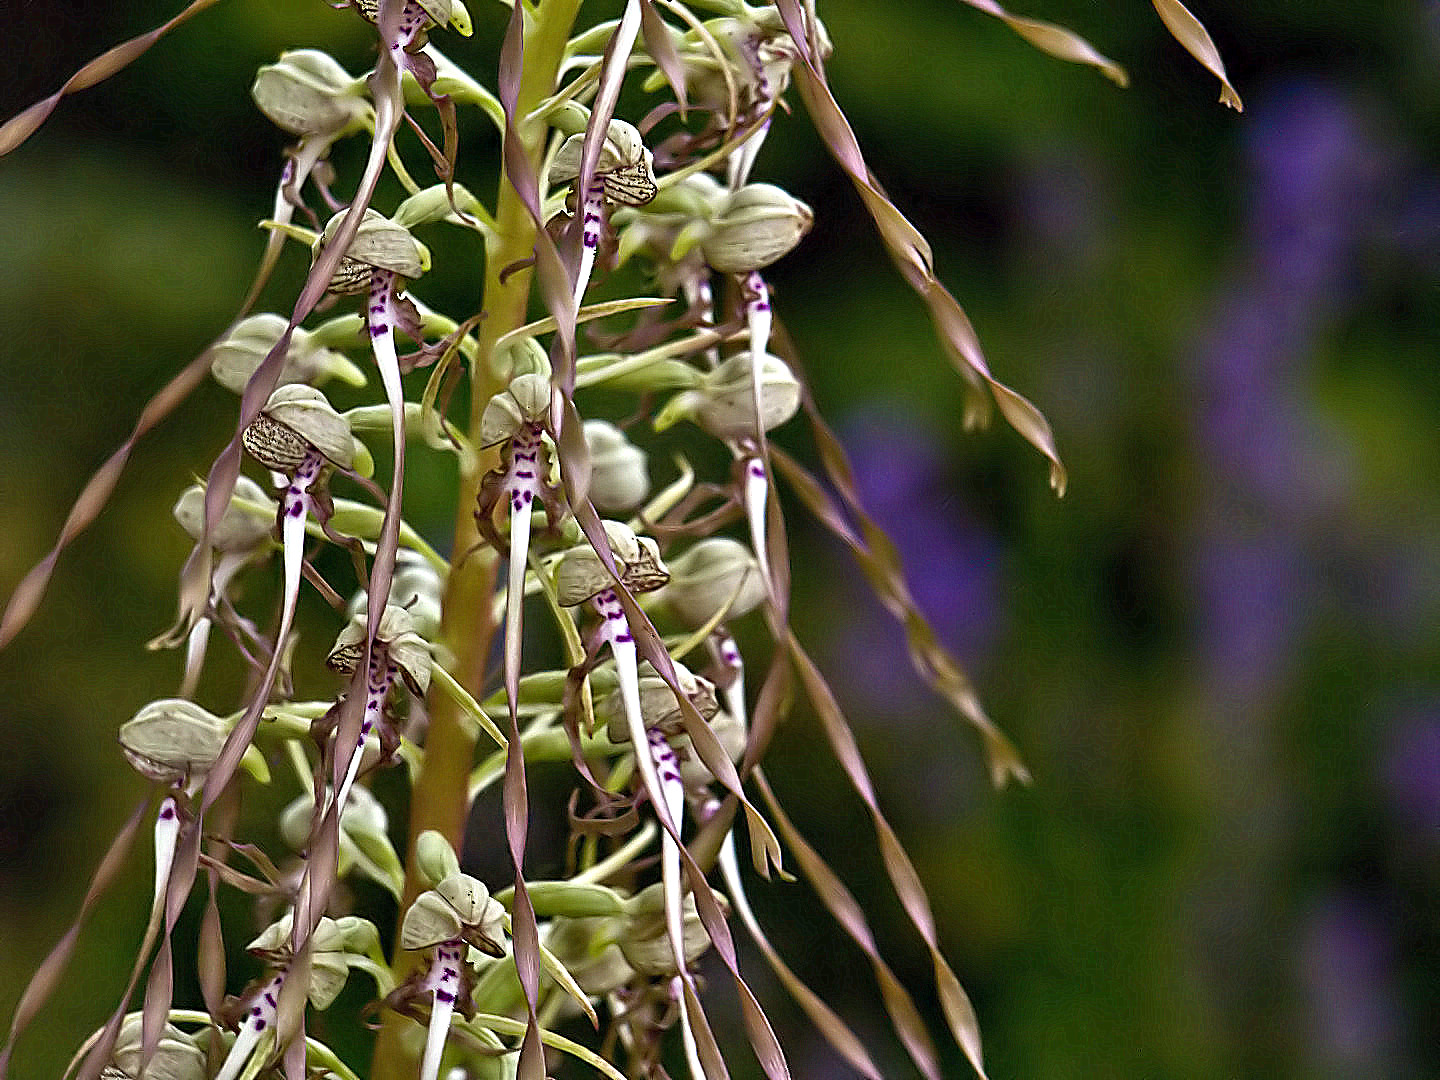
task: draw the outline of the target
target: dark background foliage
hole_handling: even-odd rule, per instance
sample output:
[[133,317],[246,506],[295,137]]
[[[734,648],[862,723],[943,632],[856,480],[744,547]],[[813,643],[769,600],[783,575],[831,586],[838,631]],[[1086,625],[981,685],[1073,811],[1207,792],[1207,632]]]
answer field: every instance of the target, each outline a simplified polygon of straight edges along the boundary
[[[1001,25],[952,0],[826,0],[821,9],[836,44],[829,75],[879,178],[934,243],[939,271],[974,319],[996,372],[1047,412],[1072,475],[1064,501],[1047,493],[1042,461],[1009,431],[961,432],[961,386],[802,113],[778,122],[758,168],[817,208],[815,232],[774,274],[778,305],[824,408],[852,451],[868,506],[896,534],[917,594],[1032,767],[1034,786],[997,794],[988,789],[973,737],[911,676],[900,640],[839,548],[789,508],[796,531],[797,615],[848,707],[881,790],[932,894],[949,954],[976,1001],[995,1078],[1418,1077],[1437,1074],[1440,1015],[1440,583],[1436,350],[1440,224],[1440,9],[1434,4],[1196,0],[1249,108],[1240,118],[1215,104],[1216,86],[1169,38],[1145,1],[1035,0],[1017,8],[1070,25],[1131,70],[1130,90],[1033,52]],[[145,400],[228,321],[249,279],[282,143],[247,98],[253,70],[288,46],[326,46],[354,71],[367,61],[364,28],[317,2],[251,0],[218,5],[112,81],[67,101],[32,142],[0,163],[0,337],[6,348],[0,428],[0,588],[6,592],[48,547],[84,478],[123,437]],[[110,511],[64,558],[41,615],[0,658],[0,1011],[8,1017],[28,975],[74,915],[90,871],[143,787],[121,760],[112,733],[143,702],[174,692],[179,659],[142,648],[168,621],[185,541],[168,516],[175,493],[227,439],[234,399],[209,386],[141,447]],[[865,820],[803,713],[780,736],[771,774],[797,819],[858,892],[909,985],[929,1004],[925,957],[884,885]],[[25,1040],[16,1076],[50,1076],[111,1007],[142,929],[149,869],[137,855],[131,878],[96,911],[67,988]],[[17,112],[102,48],[160,22],[173,5],[150,0],[120,5],[25,5],[9,14],[0,114]],[[896,1061],[863,959],[838,941],[804,887],[766,887],[755,899],[797,965]],[[476,37],[448,51],[491,71],[502,8],[475,0]],[[478,304],[478,277],[438,280],[426,297],[464,314]],[[845,1075],[801,1030],[792,1040],[798,1077]],[[444,538],[444,478],[413,496],[412,518]],[[467,147],[478,193],[493,185],[493,142],[477,129]],[[281,310],[304,270],[292,257],[268,297]]]

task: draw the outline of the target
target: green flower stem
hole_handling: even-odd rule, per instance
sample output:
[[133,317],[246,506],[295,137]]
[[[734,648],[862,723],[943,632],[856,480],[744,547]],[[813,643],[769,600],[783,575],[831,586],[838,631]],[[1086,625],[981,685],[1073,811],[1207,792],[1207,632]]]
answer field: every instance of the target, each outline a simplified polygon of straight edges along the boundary
[[[416,840],[424,830],[436,830],[460,851],[469,804],[469,781],[478,730],[452,695],[437,688],[430,698],[430,725],[422,774],[413,791],[402,912],[426,886],[416,860]],[[455,559],[444,600],[441,637],[457,660],[452,672],[474,697],[481,696],[486,662],[496,629],[490,610],[499,559],[485,547],[464,558],[480,541],[472,513],[483,472],[495,463],[486,454],[460,476],[454,545]],[[489,313],[480,330],[479,362],[472,364],[470,435],[478,443],[481,413],[489,398],[504,386],[492,360],[497,338],[526,322],[532,275],[528,268],[501,278],[502,271],[531,257],[536,228],[520,198],[502,174],[496,204],[496,239],[487,246],[483,308]],[[515,114],[525,116],[554,91],[558,68],[581,0],[542,0],[534,11],[524,43],[524,60]],[[412,1021],[392,1012],[385,1014],[377,1041],[370,1080],[411,1080],[420,1065],[405,1034]],[[543,125],[523,125],[518,134],[537,171],[547,134]],[[398,952],[392,963],[398,981],[410,973],[417,960]]]

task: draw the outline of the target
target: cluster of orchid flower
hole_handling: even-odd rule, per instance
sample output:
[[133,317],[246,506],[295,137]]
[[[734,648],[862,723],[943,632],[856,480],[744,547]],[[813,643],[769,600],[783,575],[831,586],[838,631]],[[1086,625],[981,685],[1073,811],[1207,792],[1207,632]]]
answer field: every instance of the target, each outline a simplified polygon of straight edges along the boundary
[[[621,17],[575,33],[578,0],[514,0],[495,94],[438,50],[431,35],[471,29],[461,0],[348,0],[379,36],[375,70],[356,78],[324,52],[300,48],[261,69],[251,90],[259,109],[294,140],[285,157],[253,298],[293,238],[309,244],[313,266],[292,314],[243,317],[206,355],[215,379],[241,396],[236,438],[174,512],[196,547],[182,575],[180,618],[153,646],[186,648],[179,696],[150,702],[119,730],[125,757],[166,791],[155,818],[155,887],[149,924],[119,1009],[74,1060],[83,1079],[244,1080],[276,1075],[354,1080],[359,1073],[305,1030],[307,1009],[326,1010],[355,970],[373,979],[381,1030],[373,1076],[541,1079],[566,1056],[616,1080],[663,1076],[680,1061],[690,1080],[722,1080],[730,1074],[701,1000],[697,963],[712,950],[738,989],[749,1043],[770,1080],[789,1076],[782,1050],[739,968],[729,921],[735,916],[816,1028],[861,1076],[882,1074],[850,1027],[788,968],[750,910],[731,824],[742,810],[755,869],[767,879],[781,864],[780,840],[872,964],[898,1038],[923,1076],[938,1080],[942,1062],[909,996],[881,957],[855,900],[783,814],[759,764],[797,675],[845,772],[873,818],[887,872],[931,955],[946,1023],[969,1063],[983,1075],[975,1015],[938,947],[928,901],[883,814],[834,697],[787,624],[788,583],[774,465],[800,500],[849,545],[908,635],[916,666],[980,731],[997,783],[1025,771],[919,613],[878,529],[854,500],[839,442],[807,407],[830,489],[767,440],[807,402],[798,372],[774,351],[768,267],[797,247],[814,220],[806,204],[750,172],[792,78],[974,389],[989,391],[1008,421],[1050,459],[1054,486],[1065,480],[1043,416],[989,374],[961,309],[933,277],[925,243],[874,183],[823,78],[830,42],[810,0],[626,0]],[[413,289],[432,264],[418,231],[444,225],[476,231],[486,243],[486,312],[458,321],[430,308]],[[573,762],[571,875],[547,882],[526,875],[527,763]],[[448,559],[401,518],[409,439],[456,456],[464,496]],[[284,757],[301,787],[278,824],[291,853],[280,860],[232,839],[233,815],[219,813],[240,769],[260,784]],[[248,946],[266,970],[248,989],[227,1000],[215,890],[229,885],[252,893],[271,923]],[[320,659],[293,629],[306,578],[335,609],[340,630],[323,663],[350,681],[334,700],[296,701],[290,672]],[[494,892],[460,868],[463,823],[477,794],[503,779],[506,820],[488,838],[509,847],[515,882]],[[172,1008],[171,934],[202,868],[211,888],[201,966],[204,1011]],[[439,830],[412,804],[412,839],[403,861],[367,777],[398,760],[421,797],[448,783],[454,815]],[[704,480],[679,452],[673,477],[655,491],[639,420],[657,434],[684,420],[723,444],[734,467]],[[458,109],[478,108],[505,140],[500,193],[492,210],[459,182]],[[256,673],[247,703],[225,718],[195,704],[217,629]],[[350,912],[334,885],[351,874],[371,878],[400,905],[396,956],[387,960],[375,924]],[[1119,70],[1065,30],[1013,17],[988,1],[980,6],[1058,56]],[[772,647],[762,690],[750,696],[732,624],[760,612]],[[566,665],[527,673],[521,661],[527,600],[553,624]],[[271,632],[242,611],[241,574],[262,572],[278,550],[281,589]],[[353,197],[337,200],[329,152],[340,138],[368,133],[371,148]],[[345,352],[368,342],[386,401],[337,411],[321,386],[365,387],[364,366]],[[639,265],[655,296],[590,301],[592,278],[625,263]],[[639,395],[637,418],[618,424],[580,412],[592,387]],[[639,93],[671,92],[635,124],[613,115],[630,69],[648,70]],[[349,552],[359,581],[349,605],[314,562],[326,544]],[[397,135],[406,120],[433,162],[438,182],[422,187],[404,164]],[[363,311],[302,328],[323,295],[363,297]],[[376,484],[369,439],[389,432],[393,471],[388,490]],[[387,215],[370,205],[386,167],[409,194]],[[470,423],[450,418],[451,395],[463,369],[470,379]],[[593,1047],[559,1032],[583,1019],[607,1034]],[[443,770],[436,732],[447,709],[463,732],[446,744]],[[503,659],[491,676],[489,639],[503,624]],[[129,997],[148,966],[144,1010],[128,1012]],[[439,146],[410,111],[434,109]],[[423,393],[407,395],[403,375],[428,370]],[[269,485],[239,474],[242,447]],[[581,354],[579,327],[604,351]],[[532,283],[548,313],[527,312]],[[329,206],[324,225],[306,199]]]

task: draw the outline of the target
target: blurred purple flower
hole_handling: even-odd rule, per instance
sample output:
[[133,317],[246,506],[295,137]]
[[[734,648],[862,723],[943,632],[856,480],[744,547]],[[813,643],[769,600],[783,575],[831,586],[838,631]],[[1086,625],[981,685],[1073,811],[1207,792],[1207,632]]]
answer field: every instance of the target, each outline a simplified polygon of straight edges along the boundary
[[1392,811],[1400,824],[1403,834],[1417,840],[1423,851],[1440,852],[1440,702],[1427,708],[1402,717],[1391,727],[1390,742],[1383,769]]
[[1305,1043],[1317,1075],[1342,1077],[1397,1076],[1400,1071],[1397,1059],[1403,1022],[1393,983],[1394,951],[1383,913],[1358,895],[1331,896],[1323,899],[1304,927],[1299,960],[1309,1029]]
[[[940,640],[971,668],[987,654],[996,635],[1000,617],[997,541],[964,513],[946,475],[944,446],[935,432],[916,423],[913,413],[903,414],[897,408],[871,407],[848,418],[839,432],[852,458],[856,486],[862,504],[894,541],[918,606],[931,622]],[[852,594],[847,607],[852,613],[838,632],[835,647],[846,688],[872,708],[884,705],[889,710],[919,709],[934,699],[910,666],[902,631],[874,600],[859,575],[850,577]]]
[[1247,149],[1252,180],[1243,262],[1195,359],[1201,459],[1213,475],[1192,560],[1198,580],[1200,632],[1206,680],[1221,703],[1248,711],[1284,673],[1294,642],[1316,604],[1316,575],[1310,555],[1322,510],[1347,483],[1343,452],[1333,444],[1306,396],[1312,350],[1320,333],[1343,312],[1362,224],[1380,201],[1380,155],[1357,106],[1335,86],[1296,83],[1256,101]]

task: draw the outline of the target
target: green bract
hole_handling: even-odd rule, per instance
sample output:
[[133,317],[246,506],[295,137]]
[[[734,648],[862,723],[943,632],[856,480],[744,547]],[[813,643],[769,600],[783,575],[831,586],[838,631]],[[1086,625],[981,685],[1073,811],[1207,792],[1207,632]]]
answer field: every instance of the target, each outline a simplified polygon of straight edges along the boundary
[[[218,383],[237,394],[243,392],[249,380],[282,336],[288,321],[272,313],[261,313],[245,318],[223,339],[212,348],[211,373]],[[334,377],[351,386],[364,386],[366,381],[364,373],[341,353],[316,343],[305,329],[297,327],[292,334],[276,386],[294,383],[319,383]]]

